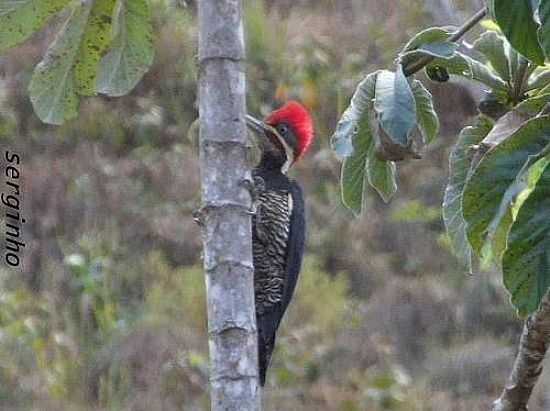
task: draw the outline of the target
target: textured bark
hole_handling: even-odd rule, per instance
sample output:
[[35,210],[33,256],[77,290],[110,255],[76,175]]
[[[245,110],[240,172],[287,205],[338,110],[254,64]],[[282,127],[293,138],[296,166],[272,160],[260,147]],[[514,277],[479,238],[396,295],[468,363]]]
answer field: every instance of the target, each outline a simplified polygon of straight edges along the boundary
[[515,360],[512,372],[504,389],[499,399],[493,403],[492,411],[522,411],[527,410],[527,404],[532,391],[543,369],[542,363],[550,341],[550,294],[546,294],[538,310],[526,320],[520,341],[519,350]]
[[246,179],[250,180],[251,174],[247,158],[244,57],[242,5],[240,0],[202,0],[198,2],[199,8],[199,60],[200,68],[199,91],[200,131],[200,159],[203,206],[198,214],[203,228],[204,266],[206,276],[210,359],[211,407],[212,411],[253,411],[260,409],[260,394],[258,382],[256,332],[253,285],[253,266],[251,240],[250,195],[242,183]]

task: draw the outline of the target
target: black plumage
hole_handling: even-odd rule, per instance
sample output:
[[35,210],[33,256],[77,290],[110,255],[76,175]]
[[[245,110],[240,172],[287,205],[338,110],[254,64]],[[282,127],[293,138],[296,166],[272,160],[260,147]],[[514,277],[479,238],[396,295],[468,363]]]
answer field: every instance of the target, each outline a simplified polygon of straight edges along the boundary
[[257,191],[256,212],[253,218],[253,233],[254,281],[258,335],[258,347],[260,380],[262,387],[265,383],[266,373],[274,347],[278,327],[294,292],[301,266],[304,249],[305,229],[305,214],[302,190],[296,182],[290,179],[278,169],[267,167],[264,162],[264,167],[259,167],[254,171],[255,185]]

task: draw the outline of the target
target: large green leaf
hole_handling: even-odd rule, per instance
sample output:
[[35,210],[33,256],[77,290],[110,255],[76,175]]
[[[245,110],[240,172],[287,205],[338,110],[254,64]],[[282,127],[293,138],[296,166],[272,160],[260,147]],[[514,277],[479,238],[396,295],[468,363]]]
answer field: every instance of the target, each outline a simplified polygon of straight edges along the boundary
[[507,245],[507,239],[510,228],[515,218],[515,214],[534,187],[546,165],[547,158],[542,162],[538,160],[544,158],[550,146],[547,146],[543,151],[534,155],[530,155],[518,173],[514,182],[509,186],[504,195],[496,214],[488,228],[487,240],[483,248],[482,257],[486,263],[494,263],[500,266],[500,261],[503,253]]
[[393,144],[403,147],[409,147],[410,143],[410,136],[411,132],[416,125],[416,106],[413,94],[401,66],[398,66],[395,73],[385,70],[381,71],[378,75],[376,83],[375,103],[374,108],[378,116],[378,120],[381,128],[389,137]]
[[539,43],[537,34],[538,26],[534,18],[534,11],[530,0],[493,0],[495,17],[503,33],[514,48],[531,61],[539,65],[544,64],[544,53]]
[[488,31],[482,34],[474,43],[473,47],[487,58],[495,72],[506,82],[510,81],[510,69],[508,59],[506,53],[506,47],[509,47],[505,38],[496,32]]
[[467,232],[469,241],[475,251],[480,253],[485,242],[489,226],[497,213],[504,195],[530,156],[539,153],[550,141],[550,116],[540,116],[523,123],[520,128],[508,136],[498,139],[499,143],[484,155],[469,180],[464,191],[463,200],[463,214],[467,224]]
[[541,45],[545,55],[547,59],[550,59],[550,0],[540,0],[539,8],[538,10],[541,23],[538,33],[539,41]]
[[111,96],[120,96],[126,94],[134,88],[137,83],[148,70],[153,61],[154,55],[153,41],[149,2],[145,0],[124,0],[119,2],[115,15],[114,27],[115,35],[110,51],[101,59],[97,88],[99,92]]
[[[488,227],[486,241],[482,248],[481,255],[482,264],[488,268],[492,263],[500,267],[502,255],[507,245],[508,232],[513,222],[513,211],[521,204],[520,200],[525,194],[533,183],[533,175],[536,179],[536,168],[532,165],[545,155],[546,148],[543,152],[528,156],[527,160],[518,173],[514,181],[505,192],[496,214]],[[495,146],[521,127],[526,120],[538,114],[550,100],[550,94],[543,94],[525,100],[499,120],[497,124],[483,142],[489,147]]]
[[503,257],[503,267],[504,283],[511,295],[511,301],[518,310],[520,314],[525,315],[531,313],[537,309],[542,298],[547,293],[550,284],[550,169],[548,159],[538,167],[546,167],[535,187],[522,205],[511,228],[508,239],[508,246]]
[[88,96],[97,94],[96,82],[99,62],[111,42],[112,20],[115,4],[115,0],[95,0],[87,22],[74,68],[76,86],[78,94]]
[[413,80],[411,86],[413,94],[415,99],[418,124],[420,131],[426,143],[432,142],[438,135],[440,125],[438,116],[434,108],[432,95],[419,80]]
[[[336,127],[336,129],[331,139],[331,145],[335,152],[341,157],[347,157],[352,155],[354,151],[355,135],[357,134],[361,135],[364,133],[370,135],[371,131],[368,119],[371,114],[374,102],[377,78],[379,70],[368,75],[361,81],[357,87],[349,105],[342,115]],[[362,130],[362,124],[365,124],[370,129],[366,130]],[[363,117],[367,118],[365,122],[361,123]],[[358,140],[362,139],[359,135]]]
[[356,215],[361,213],[367,188],[366,187],[367,182],[376,190],[384,202],[389,202],[397,190],[396,173],[396,168],[395,163],[378,159],[376,155],[371,123],[368,116],[364,116],[361,120],[360,131],[354,135],[353,140],[354,150],[351,156],[345,157],[341,171],[341,190],[343,203],[347,207]]
[[48,49],[44,58],[36,67],[29,86],[30,98],[36,113],[42,121],[52,124],[60,124],[69,119],[76,117],[79,100],[76,89],[74,75],[74,68],[88,18],[91,10],[92,2],[79,2],[74,8],[71,14],[53,43]]
[[61,10],[70,3],[71,0],[0,0],[0,53],[20,43],[25,40],[36,31],[43,27],[50,17]]
[[369,115],[364,115],[359,127],[360,131],[353,136],[353,143],[354,149],[351,155],[345,158],[341,170],[341,191],[343,204],[350,209],[356,215],[360,214],[364,201],[367,160],[370,148],[373,141],[371,129],[369,122]]
[[471,169],[472,155],[473,152],[472,147],[479,144],[491,130],[493,124],[485,117],[479,117],[476,123],[472,126],[464,128],[458,138],[458,140],[451,153],[449,160],[449,181],[445,191],[443,206],[443,220],[451,242],[452,249],[460,261],[471,271],[472,255],[472,251],[466,236],[466,223],[463,216],[462,205],[462,197],[464,188]]

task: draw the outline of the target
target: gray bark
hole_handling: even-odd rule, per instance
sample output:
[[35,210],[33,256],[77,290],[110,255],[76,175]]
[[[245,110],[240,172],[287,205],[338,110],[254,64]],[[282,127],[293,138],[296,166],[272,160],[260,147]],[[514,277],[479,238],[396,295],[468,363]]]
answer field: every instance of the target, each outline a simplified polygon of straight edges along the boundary
[[246,109],[245,104],[244,46],[242,5],[240,0],[202,0],[198,2],[199,8],[199,63],[200,161],[203,205],[199,214],[202,227],[207,294],[210,362],[211,406],[212,411],[254,411],[260,409],[260,393],[258,381],[256,327],[253,285],[253,265],[251,241],[250,194],[241,183],[246,179],[250,180],[251,173],[247,158],[248,151],[245,118]]
[[527,404],[532,391],[543,369],[542,363],[550,341],[550,294],[546,294],[538,310],[525,321],[518,352],[512,371],[507,383],[502,392],[501,396],[493,404],[492,411],[522,411],[527,410]]

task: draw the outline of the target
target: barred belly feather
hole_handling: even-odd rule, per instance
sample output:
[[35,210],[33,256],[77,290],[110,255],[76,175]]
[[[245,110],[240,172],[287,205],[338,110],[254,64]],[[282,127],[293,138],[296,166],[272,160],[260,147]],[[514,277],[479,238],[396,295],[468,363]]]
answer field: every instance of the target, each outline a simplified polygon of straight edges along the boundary
[[254,281],[257,315],[261,315],[282,300],[285,285],[287,245],[289,236],[290,218],[292,211],[292,202],[288,192],[280,190],[268,190],[260,192],[257,201],[257,212],[253,219],[253,254],[255,271],[254,276]]

